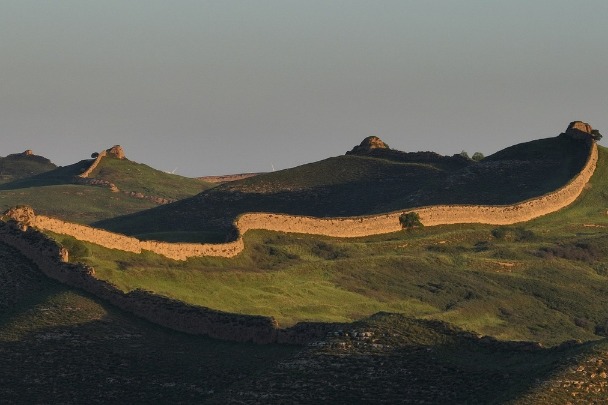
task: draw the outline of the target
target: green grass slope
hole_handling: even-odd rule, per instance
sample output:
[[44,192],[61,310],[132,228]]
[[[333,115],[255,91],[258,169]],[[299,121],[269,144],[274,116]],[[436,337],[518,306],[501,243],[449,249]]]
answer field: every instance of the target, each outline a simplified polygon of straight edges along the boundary
[[588,145],[565,136],[560,136],[526,143],[509,148],[479,162],[467,161],[459,157],[444,157],[429,153],[407,153],[395,151],[377,151],[371,156],[348,155],[336,157],[286,170],[262,175],[221,185],[191,198],[143,212],[99,222],[97,226],[110,230],[133,235],[164,233],[174,231],[188,232],[209,231],[224,235],[228,233],[235,218],[241,213],[261,211],[325,217],[330,216],[348,216],[372,214],[419,206],[439,204],[508,204],[541,195],[562,186],[580,170],[588,154]]
[[100,163],[90,176],[92,178],[108,181],[116,185],[120,190],[138,193],[148,196],[158,197],[168,199],[181,199],[195,195],[211,187],[211,184],[198,179],[185,177],[174,174],[167,173],[152,168],[144,164],[134,162],[128,159],[119,159],[108,156],[102,159]]
[[205,402],[235,383],[265,370],[295,351],[293,347],[227,343],[199,337],[190,336],[164,329],[126,314],[88,295],[46,278],[35,266],[12,248],[0,243],[0,354],[2,361],[0,368],[0,396],[2,404],[67,403],[198,403]]
[[[145,210],[158,206],[159,201],[179,199],[194,195],[210,187],[210,184],[198,180],[165,173],[127,159],[120,160],[112,157],[105,157],[89,178],[106,183],[105,188],[98,185],[78,184],[77,176],[91,166],[92,160],[86,160],[0,185],[0,210],[4,211],[11,207],[22,204],[29,205],[42,214],[54,216],[70,221],[88,224],[100,220]],[[112,193],[108,187],[109,183],[115,184],[120,191]]]
[[0,371],[0,396],[5,404],[32,403],[208,403],[212,404],[353,402],[358,403],[448,403],[521,404],[564,403],[573,399],[586,403],[600,403],[606,394],[604,362],[608,362],[608,344],[604,341],[546,349],[480,339],[442,322],[421,320],[383,313],[355,323],[308,347],[228,343],[174,332],[135,318],[83,293],[46,278],[26,259],[10,247],[0,244],[0,352],[3,356]]
[[26,154],[25,152],[20,154],[12,154],[5,157],[0,157],[0,184],[6,183],[32,176],[55,169],[56,165],[49,160],[41,156]]
[[121,193],[114,193],[106,188],[78,185],[53,185],[24,188],[11,190],[0,190],[0,212],[18,205],[27,205],[33,207],[38,213],[64,219],[71,222],[89,224],[104,219],[152,208],[158,205],[148,200],[132,198]]
[[301,321],[353,321],[380,311],[398,312],[411,316],[447,321],[464,329],[508,340],[536,340],[551,346],[570,339],[593,340],[606,334],[608,318],[608,218],[606,211],[608,204],[608,151],[600,147],[599,164],[588,188],[574,205],[558,212],[518,226],[502,227],[479,225],[456,225],[424,228],[367,238],[344,240],[256,231],[245,235],[246,250],[234,259],[202,258],[177,263],[152,254],[138,255],[123,253],[88,245],[88,254],[72,259],[83,260],[96,268],[98,277],[112,282],[126,291],[143,288],[191,303],[234,312],[274,316],[283,327]]

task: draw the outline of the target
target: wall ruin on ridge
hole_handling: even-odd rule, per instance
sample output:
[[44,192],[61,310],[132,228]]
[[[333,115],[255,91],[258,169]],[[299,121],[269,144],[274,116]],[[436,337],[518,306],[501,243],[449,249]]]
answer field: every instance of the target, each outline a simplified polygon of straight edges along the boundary
[[346,238],[361,237],[396,232],[403,228],[399,220],[401,213],[416,212],[425,226],[430,226],[463,223],[480,223],[496,225],[508,225],[533,219],[554,212],[567,206],[576,200],[593,174],[597,165],[598,155],[597,145],[593,142],[590,147],[589,156],[582,170],[566,185],[545,195],[515,204],[500,206],[466,205],[442,205],[416,208],[379,215],[356,217],[334,218],[320,218],[268,213],[247,213],[240,216],[235,223],[240,235],[236,241],[222,244],[173,243],[153,241],[141,241],[135,238],[83,225],[71,223],[49,217],[36,215],[31,225],[41,229],[72,236],[80,240],[96,244],[108,248],[137,253],[146,250],[177,260],[185,260],[191,257],[212,256],[231,258],[243,251],[244,245],[242,237],[247,231],[257,229],[289,233],[298,233]]

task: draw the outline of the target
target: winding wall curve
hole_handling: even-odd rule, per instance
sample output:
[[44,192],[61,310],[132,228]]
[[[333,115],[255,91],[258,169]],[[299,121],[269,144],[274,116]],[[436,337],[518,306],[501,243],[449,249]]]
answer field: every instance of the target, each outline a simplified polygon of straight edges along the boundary
[[242,236],[249,230],[257,229],[291,233],[299,233],[347,238],[368,236],[396,232],[402,229],[399,218],[402,213],[417,212],[424,226],[431,226],[464,223],[480,223],[496,225],[508,225],[533,219],[559,210],[573,203],[584,189],[594,172],[598,162],[598,151],[596,143],[592,142],[587,160],[581,171],[565,186],[542,196],[511,205],[494,206],[486,205],[445,205],[422,207],[371,216],[336,218],[319,218],[267,213],[249,213],[241,215],[234,224],[239,232],[239,237],[236,241],[222,244],[171,243],[152,241],[141,241],[135,238],[43,216],[36,216],[30,224],[40,229],[72,236],[80,240],[100,245],[109,248],[138,253],[147,250],[177,260],[185,260],[191,257],[211,256],[226,257],[234,257],[244,249]]
[[84,172],[79,175],[78,176],[78,177],[83,178],[88,178],[90,175],[96,168],[100,163],[103,158],[107,155],[107,151],[103,150],[105,151],[100,152],[91,164]]

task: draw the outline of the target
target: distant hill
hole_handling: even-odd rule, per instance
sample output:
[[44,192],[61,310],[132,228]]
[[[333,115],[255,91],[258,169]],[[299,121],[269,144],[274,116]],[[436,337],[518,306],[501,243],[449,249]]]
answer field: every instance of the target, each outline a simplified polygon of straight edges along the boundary
[[[211,183],[167,173],[152,168],[144,164],[134,162],[126,158],[121,150],[121,157],[112,153],[104,154],[103,158],[85,159],[73,164],[61,167],[52,166],[49,170],[41,171],[30,175],[15,164],[11,166],[15,170],[14,180],[0,185],[0,209],[4,210],[12,206],[23,204],[31,205],[41,212],[77,222],[89,223],[98,220],[143,210],[195,195],[211,187]],[[17,157],[12,161],[20,161],[31,157]]]
[[29,177],[55,169],[57,166],[48,159],[34,154],[30,149],[22,153],[12,154],[5,157],[0,157],[0,184],[11,182],[23,178]]
[[265,174],[220,185],[190,198],[146,211],[98,222],[96,226],[123,233],[153,237],[155,233],[209,231],[224,234],[231,232],[232,223],[239,214],[247,212],[273,212],[324,217],[366,215],[414,207],[439,204],[509,204],[544,194],[566,184],[584,165],[589,147],[587,143],[563,134],[556,137],[527,142],[504,149],[478,162],[457,155],[449,157],[429,152],[408,153],[385,148],[356,148],[344,156],[335,157],[289,169]]
[[213,176],[208,176],[198,177],[198,179],[206,182],[215,184],[241,180],[259,175],[264,173],[242,173],[240,174],[225,175]]

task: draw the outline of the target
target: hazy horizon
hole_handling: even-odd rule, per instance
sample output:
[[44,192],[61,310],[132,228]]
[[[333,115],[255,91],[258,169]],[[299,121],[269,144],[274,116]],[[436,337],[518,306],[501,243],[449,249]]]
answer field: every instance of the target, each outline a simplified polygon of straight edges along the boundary
[[378,136],[393,148],[408,151],[430,150],[450,155],[464,150],[488,155],[510,145],[560,134],[571,120],[583,120],[603,132],[607,132],[608,56],[605,51],[607,2],[590,1],[580,4],[564,0],[523,2],[445,1],[228,1],[4,1],[0,0],[0,130],[3,142],[0,157],[30,149],[60,165],[71,164],[118,143],[124,147],[127,157],[158,169],[192,177],[282,169],[344,153],[369,135]]

